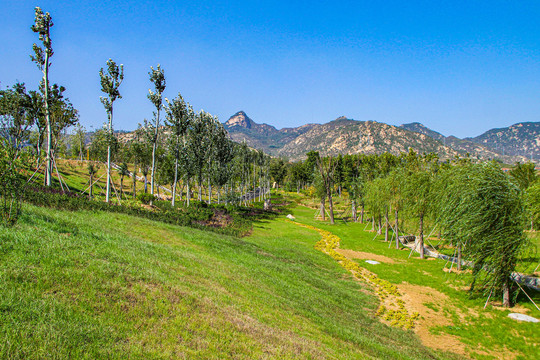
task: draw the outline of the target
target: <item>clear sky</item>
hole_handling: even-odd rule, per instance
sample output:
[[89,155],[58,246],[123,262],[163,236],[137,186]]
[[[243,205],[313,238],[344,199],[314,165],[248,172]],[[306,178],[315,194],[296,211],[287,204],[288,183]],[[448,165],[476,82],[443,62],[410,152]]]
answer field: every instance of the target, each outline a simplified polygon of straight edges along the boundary
[[278,128],[296,126],[311,122],[324,123],[343,115],[358,120],[375,120],[395,125],[417,121],[446,135],[475,136],[491,128],[508,126],[521,121],[540,121],[540,1],[528,1],[230,1],[13,1],[1,0],[0,5],[0,80],[2,88],[20,80],[35,89],[41,74],[29,58],[32,46],[39,39],[30,29],[34,19],[34,7],[39,6],[51,13],[55,25],[52,29],[54,56],[50,75],[51,81],[65,86],[67,95],[79,111],[82,124],[88,129],[100,127],[107,118],[99,99],[101,95],[98,72],[109,58],[125,65],[125,79],[120,89],[123,98],[115,103],[114,129],[134,129],[143,119],[152,117],[152,107],[146,96],[150,87],[148,71],[159,63],[164,68],[167,82],[165,97],[173,98],[179,91],[197,110],[204,109],[225,121],[237,111],[244,110],[255,122],[272,124]]

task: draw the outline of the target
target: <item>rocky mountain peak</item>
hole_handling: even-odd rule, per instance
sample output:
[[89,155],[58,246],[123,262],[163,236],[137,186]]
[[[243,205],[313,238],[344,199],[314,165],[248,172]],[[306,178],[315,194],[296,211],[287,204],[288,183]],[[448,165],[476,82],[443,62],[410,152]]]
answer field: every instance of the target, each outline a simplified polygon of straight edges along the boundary
[[249,129],[251,129],[253,122],[246,114],[244,111],[239,111],[233,115],[229,118],[225,124],[228,127],[232,127],[237,126]]

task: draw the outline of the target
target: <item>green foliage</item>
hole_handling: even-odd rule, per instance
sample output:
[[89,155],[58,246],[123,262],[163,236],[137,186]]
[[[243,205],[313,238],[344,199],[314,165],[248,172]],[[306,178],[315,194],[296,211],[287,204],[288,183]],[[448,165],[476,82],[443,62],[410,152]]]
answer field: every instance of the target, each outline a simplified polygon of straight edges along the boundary
[[156,198],[155,196],[149,193],[141,193],[137,195],[137,200],[138,200],[142,203],[147,205],[154,201]]
[[15,155],[13,150],[4,139],[0,139],[0,208],[1,224],[8,226],[13,226],[17,221],[21,212],[21,190],[24,186],[26,180],[20,175],[19,171],[24,165],[28,161],[28,157],[26,153]]
[[509,174],[513,180],[520,188],[520,189],[525,190],[532,184],[537,180],[538,176],[535,169],[536,165],[530,162],[523,164],[517,162],[512,170],[510,170]]
[[270,161],[269,172],[270,175],[275,182],[279,185],[283,184],[283,180],[284,180],[287,173],[287,168],[285,163],[283,159],[281,158],[275,158]]
[[475,281],[480,281],[481,289],[485,293],[499,293],[508,288],[510,274],[515,270],[518,258],[527,248],[528,240],[523,234],[523,205],[519,190],[502,171],[498,165],[493,163],[469,164],[452,168],[446,171],[442,179],[446,184],[439,195],[439,214],[442,225],[444,237],[454,242],[462,244],[464,255],[475,264],[474,271]]

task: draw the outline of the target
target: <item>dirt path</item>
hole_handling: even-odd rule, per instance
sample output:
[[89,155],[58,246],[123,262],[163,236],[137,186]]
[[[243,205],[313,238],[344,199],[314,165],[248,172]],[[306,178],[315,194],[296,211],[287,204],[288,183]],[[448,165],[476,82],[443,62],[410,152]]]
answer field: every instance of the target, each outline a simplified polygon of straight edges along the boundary
[[[382,255],[345,249],[340,249],[340,238],[330,232],[293,221],[296,225],[318,231],[322,238],[316,245],[315,248],[331,256],[345,268],[350,271],[354,278],[373,286],[381,304],[376,314],[386,324],[407,329],[413,329],[425,346],[442,351],[455,353],[468,357],[473,352],[480,355],[496,358],[500,358],[501,352],[494,349],[486,349],[470,348],[460,341],[459,337],[441,332],[432,332],[431,329],[436,327],[455,326],[451,314],[457,314],[461,321],[465,321],[466,316],[480,316],[475,310],[469,309],[466,315],[460,308],[454,306],[449,296],[428,286],[415,285],[404,282],[398,285],[392,284],[366,269],[359,266],[353,259],[369,259],[391,264],[400,262]],[[513,359],[518,355],[505,351],[505,359]]]

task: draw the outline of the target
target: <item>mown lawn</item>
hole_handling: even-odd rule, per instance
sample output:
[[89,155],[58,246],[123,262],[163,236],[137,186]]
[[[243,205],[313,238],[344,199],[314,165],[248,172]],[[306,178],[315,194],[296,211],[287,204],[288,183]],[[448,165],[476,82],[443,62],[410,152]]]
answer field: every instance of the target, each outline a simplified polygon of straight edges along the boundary
[[[241,239],[117,214],[94,212],[65,212],[25,205],[20,222],[13,228],[0,228],[0,358],[16,359],[73,358],[147,359],[156,358],[203,359],[286,359],[291,358],[314,359],[423,359],[456,358],[424,347],[413,333],[389,327],[381,323],[373,315],[378,304],[370,289],[357,282],[331,258],[313,248],[319,237],[317,233],[285,222],[283,218],[256,223],[252,235]],[[345,236],[346,227],[331,227]],[[352,237],[346,246],[355,246]]]
[[[314,219],[314,210],[300,206],[292,211],[297,221],[330,231],[341,238],[341,248],[383,255],[394,260],[393,264],[382,262],[377,265],[368,264],[362,259],[355,260],[362,266],[394,284],[409,284],[429,287],[447,296],[448,300],[443,303],[428,303],[424,304],[452,320],[453,324],[444,326],[433,326],[430,330],[433,334],[444,333],[456,336],[466,346],[468,356],[482,359],[494,357],[481,353],[491,351],[499,354],[503,358],[511,358],[515,355],[520,359],[538,359],[540,329],[539,324],[520,322],[510,319],[507,315],[517,309],[505,310],[488,305],[484,311],[485,297],[473,296],[466,290],[471,281],[471,274],[466,271],[460,274],[444,272],[445,260],[422,260],[417,253],[410,255],[410,250],[395,250],[395,243],[390,244],[384,241],[384,235],[378,237],[375,232],[364,231],[366,224],[338,221],[334,225]],[[517,311],[527,311],[529,315],[540,318],[540,313],[523,293],[519,293]],[[540,293],[529,290],[529,295],[540,305]],[[491,298],[490,303],[500,303],[501,299]],[[446,264],[446,268],[450,269],[450,264]]]

